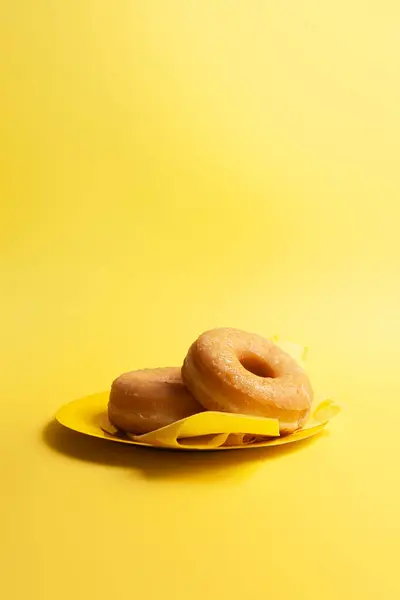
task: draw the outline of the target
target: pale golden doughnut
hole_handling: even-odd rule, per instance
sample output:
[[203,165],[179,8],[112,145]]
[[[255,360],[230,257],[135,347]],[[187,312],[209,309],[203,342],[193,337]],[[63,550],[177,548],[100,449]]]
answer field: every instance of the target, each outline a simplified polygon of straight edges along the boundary
[[204,410],[184,386],[181,377],[181,369],[177,367],[160,368],[140,370],[124,373],[113,382],[108,405],[108,414],[110,422],[120,430],[137,434],[147,433]]
[[281,435],[291,433],[302,426],[310,413],[313,396],[312,390],[308,377],[302,368],[287,354],[272,342],[255,334],[250,334],[237,329],[223,328],[204,332],[190,347],[182,368],[182,379],[187,388],[205,409],[279,419]]

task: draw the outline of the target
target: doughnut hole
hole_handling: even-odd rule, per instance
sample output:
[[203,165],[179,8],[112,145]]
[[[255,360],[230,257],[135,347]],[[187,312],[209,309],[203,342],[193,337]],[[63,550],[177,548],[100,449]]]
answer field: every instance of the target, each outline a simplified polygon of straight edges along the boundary
[[239,357],[239,360],[241,364],[246,370],[259,377],[266,378],[272,378],[277,377],[270,365],[262,358],[256,354],[250,352],[246,352]]

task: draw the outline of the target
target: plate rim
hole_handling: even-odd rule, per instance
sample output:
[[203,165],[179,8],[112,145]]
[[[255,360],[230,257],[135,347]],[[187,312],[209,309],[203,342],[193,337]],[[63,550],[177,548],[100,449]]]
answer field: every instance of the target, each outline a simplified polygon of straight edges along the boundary
[[[74,405],[80,405],[89,404],[89,399],[98,396],[108,394],[104,391],[91,394],[87,396],[70,401],[60,406],[55,413],[54,418],[60,425],[71,431],[93,438],[146,448],[161,450],[166,450],[196,452],[228,450],[234,450],[255,449],[276,447],[303,441],[312,437],[320,433],[326,426],[328,421],[316,425],[308,435],[297,439],[291,439],[289,435],[286,438],[280,437],[275,438],[267,442],[261,442],[253,444],[237,446],[224,446],[207,448],[207,447],[202,448],[179,447],[156,445],[145,443],[110,435],[100,428],[98,433],[85,431],[78,429],[71,424],[68,419],[64,419],[64,414]],[[107,413],[105,405],[104,413]],[[307,430],[298,430],[302,432]]]

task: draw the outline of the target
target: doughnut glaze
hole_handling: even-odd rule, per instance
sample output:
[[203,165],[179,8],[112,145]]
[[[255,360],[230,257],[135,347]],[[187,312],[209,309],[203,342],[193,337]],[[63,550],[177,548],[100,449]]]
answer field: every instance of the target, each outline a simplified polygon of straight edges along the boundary
[[167,368],[146,369],[124,373],[113,382],[111,389],[108,406],[108,416],[111,423],[120,430],[140,435],[160,428],[204,410],[183,384],[180,367],[165,367]]
[[271,341],[258,335],[231,328],[220,328],[205,332],[192,344],[186,357],[182,369],[182,379],[188,389],[204,409],[279,419],[281,435],[291,433],[302,426],[309,415],[313,398],[313,391],[307,375],[296,361]]

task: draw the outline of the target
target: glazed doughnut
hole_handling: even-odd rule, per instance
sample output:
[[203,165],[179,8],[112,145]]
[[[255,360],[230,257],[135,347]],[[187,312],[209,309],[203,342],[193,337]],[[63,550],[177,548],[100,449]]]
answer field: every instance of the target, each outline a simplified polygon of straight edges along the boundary
[[192,344],[186,357],[182,369],[182,379],[187,388],[205,409],[210,410],[279,419],[281,434],[288,434],[303,426],[310,412],[313,396],[311,385],[305,372],[292,358],[272,342],[256,334],[250,334],[237,329],[223,328],[205,332]]
[[120,430],[140,435],[157,429],[204,410],[202,406],[196,401],[185,387],[182,381],[180,367],[168,367],[166,368],[146,369],[124,373],[113,382],[111,389],[108,406],[108,416],[111,423]]

